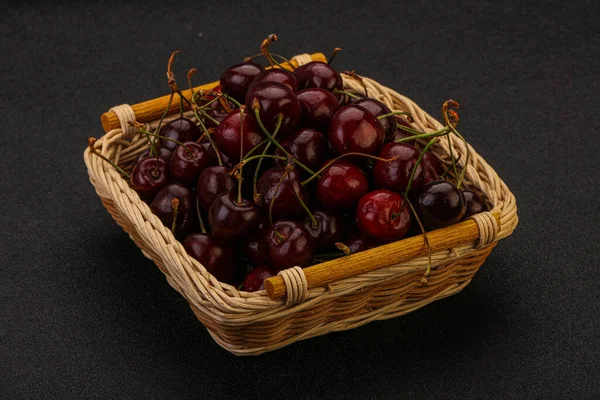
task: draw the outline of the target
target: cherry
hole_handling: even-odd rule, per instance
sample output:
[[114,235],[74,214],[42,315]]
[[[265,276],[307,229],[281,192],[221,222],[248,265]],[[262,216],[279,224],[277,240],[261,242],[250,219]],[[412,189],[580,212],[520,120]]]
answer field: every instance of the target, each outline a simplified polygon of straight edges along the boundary
[[263,82],[251,87],[247,93],[245,103],[249,111],[253,109],[253,103],[256,101],[258,105],[259,117],[262,122],[269,133],[273,134],[277,125],[277,119],[278,113],[282,115],[281,125],[279,130],[280,134],[284,134],[293,130],[296,126],[299,120],[301,113],[301,108],[300,103],[294,91],[287,86],[277,82]]
[[160,189],[150,204],[150,208],[154,214],[158,216],[165,226],[171,228],[175,214],[171,201],[176,197],[179,201],[179,205],[177,211],[175,225],[177,231],[182,232],[186,232],[192,227],[195,222],[195,203],[194,194],[191,189],[179,184],[169,184]]
[[[274,167],[264,172],[259,179],[257,183],[257,189],[260,196],[260,203],[267,214],[271,208],[273,218],[278,219],[286,217],[295,217],[303,214],[304,210],[297,196],[305,203],[309,200],[301,184],[298,171],[291,169],[286,174],[286,170],[278,167]],[[283,177],[284,173],[287,176]]]
[[335,89],[343,89],[343,82],[340,74],[332,68],[326,63],[318,61],[312,61],[297,68],[294,72],[298,79],[298,89],[311,88],[320,88],[331,92]]
[[349,250],[350,254],[352,254],[371,249],[378,246],[379,244],[373,237],[368,236],[361,232],[352,234],[350,238],[344,243]]
[[[320,132],[314,129],[308,128],[301,128],[285,138],[280,142],[281,146],[289,152],[294,158],[310,168],[316,170],[322,165],[328,152],[328,145],[325,136]],[[278,147],[275,153],[276,156],[285,157],[285,155]],[[285,162],[277,159],[277,163],[282,166]]]
[[[403,130],[401,126],[408,127],[406,128],[413,129],[407,121],[403,118],[398,115],[394,116],[397,128],[392,136],[386,136],[386,141],[391,142],[396,141],[414,136],[413,134]],[[411,141],[407,141],[402,143],[410,144],[416,147],[417,143],[416,139]]]
[[475,214],[482,212],[487,211],[487,207],[481,196],[477,192],[470,190],[463,190],[463,192],[466,204],[466,210],[465,214],[463,218],[465,219]]
[[257,291],[264,290],[264,280],[271,277],[276,275],[276,272],[270,268],[266,266],[259,266],[251,271],[244,280],[243,285],[243,290],[247,292],[253,292]]
[[297,93],[297,97],[300,102],[302,109],[301,123],[305,126],[326,132],[332,116],[340,107],[340,103],[332,93],[324,89],[316,88],[308,88]]
[[375,99],[369,98],[363,98],[352,103],[363,107],[373,114],[376,118],[383,115],[387,115],[385,118],[378,119],[382,125],[384,129],[386,139],[393,137],[396,130],[396,121],[393,115],[388,115],[392,112],[390,108],[380,101]]
[[[439,179],[439,176],[434,168],[429,164],[425,164],[425,172],[423,178],[423,185],[424,185]],[[409,192],[409,197],[411,197],[411,195]]]
[[358,152],[372,155],[376,154],[384,143],[384,132],[383,127],[379,121],[368,111],[364,108],[355,104],[351,104],[341,108],[332,116],[329,127],[329,142],[331,146],[337,153],[343,154],[350,152]]
[[230,169],[224,166],[212,166],[203,170],[198,178],[197,185],[197,195],[200,206],[205,209],[208,209],[216,197],[226,192],[231,192],[235,187],[235,181],[230,175]]
[[421,220],[426,227],[434,229],[451,225],[460,221],[466,213],[466,203],[464,193],[450,182],[442,180],[437,180],[426,185],[422,188],[415,205],[415,208]]
[[[215,130],[213,137],[216,145],[221,152],[233,160],[239,161],[240,157],[240,146],[243,144],[243,155],[245,156],[249,151],[260,143],[264,137],[261,130],[253,116],[246,111],[241,118],[241,111],[237,109],[231,112]],[[243,143],[239,141],[243,134]]]
[[248,88],[256,76],[264,70],[262,66],[258,64],[250,62],[245,62],[233,66],[224,71],[220,79],[220,88],[222,92],[228,94],[239,102],[243,102],[245,98]]
[[332,250],[336,242],[339,242],[342,238],[344,228],[343,219],[338,215],[327,211],[320,210],[312,212],[312,214],[318,225],[314,226],[310,218],[305,219],[304,224],[305,228],[313,238],[317,251],[323,251]]
[[235,241],[248,236],[258,225],[260,221],[260,214],[258,208],[251,202],[242,198],[237,201],[231,192],[225,192],[215,198],[208,210],[208,217],[213,236],[218,239]]
[[295,75],[291,72],[283,69],[279,69],[273,68],[274,69],[265,70],[258,74],[253,81],[249,88],[249,90],[254,86],[266,82],[275,82],[283,84],[289,87],[292,91],[296,92],[297,88],[297,79]]
[[[172,152],[169,150],[163,147],[158,147],[157,150],[159,154],[158,155],[158,156],[163,158],[169,162],[172,155]],[[151,149],[149,148],[140,153],[136,159],[136,163],[138,163],[142,160],[149,157],[155,157],[157,156],[152,156],[150,155]]]
[[[206,153],[207,161],[206,165],[209,166],[215,165],[218,163],[218,159],[215,148],[211,145],[210,140],[204,139],[199,143],[204,149]],[[232,164],[231,160],[228,156],[221,152],[220,153],[223,165],[230,165]]]
[[445,171],[445,169],[444,165],[440,159],[433,153],[431,151],[427,151],[423,156],[422,162],[432,167],[438,175],[442,175]]
[[237,267],[239,263],[236,250],[231,246],[224,242],[219,241],[205,233],[192,233],[183,240],[183,246],[188,254],[202,264],[207,271],[220,281],[231,284],[236,278],[238,272]]
[[270,258],[269,251],[266,239],[266,232],[269,228],[267,219],[263,219],[259,224],[257,229],[252,233],[244,243],[244,251],[249,260],[256,265],[267,265],[271,263]]
[[[218,126],[214,121],[210,119],[211,118],[217,121],[217,122],[222,123],[231,111],[226,110],[218,99],[209,104],[207,108],[203,111],[210,117],[202,119],[204,120],[205,127],[209,128]],[[226,100],[230,110],[232,110],[236,108],[233,102]]]
[[[181,142],[195,141],[200,138],[201,134],[202,134],[200,130],[193,121],[187,118],[178,118],[162,126],[158,134],[161,136]],[[162,147],[172,151],[179,145],[172,140],[164,140],[158,139],[160,143],[160,147]]]
[[369,187],[366,175],[358,166],[349,161],[341,159],[336,161],[324,170],[321,174],[321,178],[317,184],[317,197],[321,205],[330,208],[342,208],[353,207],[364,194],[368,192]]
[[[378,157],[386,159],[396,157],[396,159],[391,161],[375,161],[372,169],[374,181],[377,187],[391,190],[404,191],[408,185],[414,168],[419,157],[420,153],[414,146],[402,143],[388,143],[383,146]],[[417,189],[423,186],[424,182],[425,168],[420,162],[416,169],[411,185],[411,189]]]
[[142,198],[149,198],[154,196],[160,189],[162,187],[168,183],[170,176],[170,171],[168,161],[161,157],[149,157],[143,159],[135,165],[131,173],[130,185]]
[[315,253],[315,250],[313,238],[301,224],[293,221],[285,220],[280,220],[274,224],[267,232],[267,243],[271,260],[271,264],[274,270],[278,271],[296,266],[305,267],[311,264]]
[[195,142],[186,142],[182,145],[178,146],[173,153],[170,163],[170,171],[172,179],[187,184],[191,183],[196,181],[201,172],[210,161],[205,149],[202,145]]
[[359,226],[363,232],[375,238],[386,241],[393,241],[402,238],[408,231],[410,227],[411,217],[408,205],[403,207],[404,198],[398,193],[387,190],[377,190],[365,194],[360,200],[357,208],[356,215]]

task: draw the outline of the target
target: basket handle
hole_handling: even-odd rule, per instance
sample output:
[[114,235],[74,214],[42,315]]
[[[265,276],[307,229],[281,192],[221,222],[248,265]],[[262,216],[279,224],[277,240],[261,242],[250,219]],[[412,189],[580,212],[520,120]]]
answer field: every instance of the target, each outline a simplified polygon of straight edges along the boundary
[[[274,300],[278,300],[287,297],[286,305],[298,303],[307,298],[307,292],[312,288],[321,287],[333,282],[375,270],[407,261],[427,253],[426,243],[423,234],[380,246],[370,251],[361,252],[322,263],[302,269],[298,267],[282,271],[278,275],[265,280],[264,284],[268,297]],[[438,251],[445,250],[463,245],[473,244],[475,248],[482,248],[495,241],[500,225],[500,219],[497,213],[484,212],[476,215],[458,224],[428,232],[427,237],[432,253]]]
[[[167,106],[170,95],[160,97],[130,106],[138,122],[145,123],[159,119]],[[104,131],[108,132],[114,129],[121,127],[121,123],[117,114],[113,110],[109,110],[101,115],[101,121]],[[304,54],[293,57],[289,62],[295,67],[310,61],[326,61],[325,55],[321,53],[315,53],[313,54]],[[202,90],[209,90],[214,88],[219,85],[219,81],[214,82],[199,86],[194,89],[195,91]],[[170,114],[178,111],[180,106],[179,101],[173,101],[168,112]],[[191,99],[191,89],[183,90],[182,91],[186,97]],[[292,69],[287,62],[280,64],[287,69]],[[184,102],[184,108],[189,110],[189,105]]]

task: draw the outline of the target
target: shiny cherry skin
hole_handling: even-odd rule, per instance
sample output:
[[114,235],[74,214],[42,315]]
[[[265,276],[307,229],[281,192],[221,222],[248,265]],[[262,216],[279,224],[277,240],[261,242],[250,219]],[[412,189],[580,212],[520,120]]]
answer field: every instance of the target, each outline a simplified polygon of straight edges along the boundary
[[254,100],[257,100],[259,105],[259,116],[263,124],[269,133],[273,134],[277,125],[277,117],[280,113],[283,117],[279,131],[278,137],[282,137],[295,129],[301,115],[301,108],[300,103],[294,91],[287,86],[277,82],[263,82],[251,87],[247,93],[245,103],[248,111],[253,114],[252,107]]
[[[176,140],[180,142],[196,141],[202,134],[200,130],[193,121],[187,118],[178,118],[162,126],[159,132],[159,135],[165,137]],[[160,144],[160,146],[172,151],[179,145],[175,142],[158,138],[156,139]]]
[[261,219],[259,210],[254,203],[242,198],[240,203],[237,202],[236,194],[230,192],[226,192],[216,197],[210,206],[208,212],[208,219],[212,234],[216,239],[231,241],[236,241],[247,237],[258,225]]
[[351,254],[371,249],[378,246],[380,244],[373,237],[368,236],[361,232],[351,234],[351,237],[344,243],[349,249]]
[[230,169],[224,166],[212,166],[203,170],[198,178],[196,189],[199,204],[203,209],[207,210],[216,198],[223,193],[230,192],[236,187],[236,183],[233,177],[230,176]]
[[255,265],[266,265],[270,264],[270,256],[266,238],[266,233],[269,228],[269,224],[267,219],[263,218],[259,224],[257,229],[249,235],[248,239],[244,243],[244,252],[248,259]]
[[[364,98],[354,102],[353,104],[358,105],[366,109],[373,114],[376,118],[391,113],[391,109],[385,105],[385,104],[378,100],[370,98]],[[383,126],[386,139],[392,137],[396,131],[396,121],[393,115],[389,115],[386,117],[378,120]]]
[[[299,161],[314,171],[316,171],[323,163],[329,152],[327,140],[321,132],[310,128],[302,128],[297,130],[285,138],[280,142],[281,146]],[[274,154],[281,157],[287,157],[280,149],[277,149]],[[288,161],[277,160],[277,164],[284,167]]]
[[[162,147],[158,147],[158,152],[159,152],[158,156],[163,158],[169,162],[172,155],[171,151],[167,149]],[[150,152],[152,150],[149,148],[140,153],[136,159],[136,163],[138,163],[142,160],[146,158],[151,157]],[[157,157],[155,156],[157,155],[153,156],[152,157]]]
[[[431,165],[427,164],[425,164],[425,171],[423,181],[423,185],[425,185],[429,183],[439,179],[439,176],[436,171]],[[411,195],[408,196],[411,197]]]
[[237,268],[240,263],[237,254],[238,254],[234,247],[225,242],[217,240],[205,233],[191,233],[183,241],[183,245],[187,253],[203,265],[206,270],[221,282],[232,284],[235,280],[238,274]]
[[[209,105],[205,111],[208,116],[220,123],[228,116],[231,111],[228,111],[225,109],[219,100],[217,100],[209,104]],[[216,127],[217,125],[214,121],[209,118],[204,118],[203,121],[206,128]],[[233,102],[227,101],[230,110],[236,109],[236,107]]]
[[202,170],[204,169],[210,160],[203,146],[195,142],[184,142],[184,146],[178,146],[173,153],[170,164],[170,172],[172,180],[186,184],[195,183]]
[[252,270],[246,277],[243,282],[243,290],[247,292],[254,292],[264,290],[264,280],[276,275],[276,272],[267,266],[259,266]]
[[[215,148],[211,145],[210,140],[204,139],[199,143],[204,149],[206,153],[207,161],[206,166],[213,166],[218,164],[218,160]],[[221,152],[220,153],[223,165],[230,166],[232,165],[232,161],[228,156]]]
[[315,245],[317,251],[335,251],[335,243],[341,241],[344,233],[344,226],[343,219],[337,214],[323,210],[312,211],[312,213],[318,225],[313,226],[312,220],[307,217],[304,221],[304,226],[313,238]]
[[384,129],[380,122],[368,111],[364,108],[355,104],[351,104],[341,108],[332,116],[329,127],[329,142],[332,148],[339,154],[343,154],[351,152],[356,152],[374,155],[379,151],[384,142]]
[[165,186],[158,192],[150,204],[150,208],[155,215],[162,221],[164,225],[170,229],[172,226],[174,215],[174,211],[172,205],[172,200],[177,197],[179,204],[176,219],[176,232],[188,232],[195,222],[195,200],[193,191],[189,188],[180,184],[173,183]]
[[[313,239],[301,223],[288,220],[280,220],[274,224],[267,232],[267,242],[271,261],[271,265],[274,270],[278,271],[296,266],[305,267],[310,265],[315,254],[315,248]],[[275,231],[279,234],[278,236]]]
[[255,78],[250,86],[250,88],[258,84],[265,82],[275,82],[283,84],[289,87],[292,91],[297,92],[297,79],[295,75],[291,72],[287,70],[275,68],[275,69],[264,70],[259,74]]
[[319,202],[323,207],[330,208],[345,208],[354,207],[362,196],[369,191],[369,185],[365,172],[355,164],[347,160],[341,159],[336,161],[328,167],[321,173],[321,177],[318,181],[316,194]]
[[464,216],[466,212],[466,203],[464,193],[451,182],[441,180],[437,180],[426,185],[422,188],[414,206],[424,226],[429,229],[435,229],[452,225],[460,221]]
[[444,173],[446,168],[445,168],[443,163],[442,162],[433,152],[429,151],[427,151],[423,156],[423,162],[427,165],[431,166],[435,171],[438,175],[440,175]]
[[[375,184],[378,188],[391,189],[389,190],[403,191],[407,188],[411,175],[421,153],[413,146],[402,143],[386,143],[377,156],[384,159],[398,158],[391,161],[385,161],[377,160],[373,163],[373,167],[372,171]],[[424,182],[425,168],[421,162],[417,167],[411,185],[411,189],[417,189],[423,186]]]
[[215,130],[213,138],[218,149],[232,160],[239,161],[240,157],[240,137],[243,141],[243,155],[245,156],[249,151],[260,143],[264,138],[261,129],[252,115],[246,110],[242,117],[239,108],[231,112],[228,116]]
[[327,131],[331,118],[340,107],[340,103],[332,93],[324,89],[316,88],[308,88],[297,93],[297,97],[300,102],[302,108],[301,125],[307,127],[316,129],[327,133]]
[[359,226],[364,233],[380,240],[387,241],[393,241],[398,240],[404,236],[409,230],[411,222],[411,217],[408,205],[402,208],[403,198],[399,193],[386,190],[377,190],[365,194],[360,200],[357,207],[356,215]]
[[320,88],[331,92],[336,89],[343,89],[343,82],[340,74],[328,65],[327,63],[318,61],[312,61],[297,68],[294,72],[298,79],[298,89],[313,88]]
[[304,189],[301,184],[300,176],[297,170],[293,169],[281,180],[286,170],[277,166],[264,172],[259,179],[257,183],[257,189],[260,196],[260,203],[265,213],[268,213],[272,202],[272,215],[274,219],[287,218],[291,218],[303,215],[305,212],[301,204],[296,195],[306,204],[308,203],[308,197]]
[[264,69],[261,65],[250,62],[245,62],[233,66],[224,71],[220,79],[220,88],[222,92],[229,95],[239,102],[243,102],[245,98],[248,88],[256,76],[261,73]]
[[142,160],[135,165],[130,175],[130,183],[132,188],[139,194],[141,198],[146,199],[153,197],[159,190],[169,182],[170,178],[170,170],[168,161],[161,157],[149,157]]
[[[390,142],[395,141],[413,136],[413,134],[406,131],[402,129],[403,126],[408,128],[413,129],[407,121],[403,118],[397,115],[394,118],[397,127],[394,133],[391,137],[386,135],[386,142]],[[416,146],[417,142],[413,140],[402,142],[404,143]]]
[[487,207],[480,194],[474,191],[466,189],[468,190],[463,190],[463,192],[466,204],[466,211],[463,220],[475,214],[482,212],[487,211]]

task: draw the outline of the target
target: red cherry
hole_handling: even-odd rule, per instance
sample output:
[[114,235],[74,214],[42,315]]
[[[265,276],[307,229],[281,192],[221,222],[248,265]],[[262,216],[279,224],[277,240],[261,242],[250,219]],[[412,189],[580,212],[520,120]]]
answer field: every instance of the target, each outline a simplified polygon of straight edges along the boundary
[[259,224],[257,229],[252,233],[244,243],[244,251],[249,260],[256,265],[267,265],[271,263],[269,249],[267,243],[266,237],[269,226],[267,220],[263,219]]
[[249,292],[253,292],[257,291],[264,290],[264,280],[276,275],[276,272],[269,267],[265,266],[259,266],[251,271],[244,280],[243,285],[243,290]]
[[225,192],[215,198],[209,208],[208,213],[209,224],[212,230],[212,234],[216,239],[235,241],[247,237],[258,225],[260,221],[260,214],[258,209],[252,202],[242,199],[239,204],[232,193]]
[[327,90],[331,92],[335,89],[343,89],[343,82],[340,74],[332,68],[326,63],[318,61],[312,61],[297,68],[294,72],[298,78],[298,89],[311,88],[319,88]]
[[236,250],[230,245],[225,242],[218,241],[207,234],[201,233],[194,233],[187,236],[183,241],[183,245],[187,253],[203,265],[206,270],[218,280],[225,283],[233,284],[238,274],[239,259]]
[[[157,149],[159,153],[158,155],[168,161],[170,161],[172,155],[171,151],[165,148],[161,147]],[[149,148],[140,153],[136,159],[136,163],[138,163],[142,160],[149,157],[157,157],[155,156],[151,156],[150,153],[151,149]]]
[[426,228],[435,229],[452,225],[462,220],[466,212],[466,203],[464,193],[451,182],[442,180],[438,180],[425,185],[421,190],[416,203],[415,208],[422,222]]
[[363,107],[352,104],[341,108],[332,116],[329,128],[329,142],[332,148],[339,154],[343,154],[351,152],[356,152],[374,155],[378,152],[384,142],[384,132],[383,127],[377,119],[368,111]]
[[207,154],[203,146],[195,142],[184,142],[184,146],[178,146],[173,153],[170,164],[170,173],[173,180],[186,184],[196,182],[198,177],[209,161]]
[[346,208],[355,206],[360,198],[369,191],[369,186],[366,175],[360,168],[351,162],[346,160],[341,159],[336,161],[322,172],[319,180],[317,184],[317,197],[321,205],[328,208]]
[[272,203],[272,214],[274,219],[278,219],[288,217],[290,218],[303,215],[305,212],[300,202],[296,196],[296,193],[306,205],[308,198],[301,184],[298,173],[295,169],[288,172],[288,176],[281,179],[286,170],[278,167],[274,167],[264,172],[257,182],[257,189],[262,198],[260,202],[265,213],[268,213]]
[[315,253],[313,238],[302,225],[294,221],[280,220],[273,225],[267,232],[267,242],[272,266],[274,270],[278,271],[296,266],[305,267],[311,264]]
[[240,138],[243,134],[243,155],[245,156],[249,151],[260,143],[264,138],[261,130],[253,116],[246,111],[242,119],[239,108],[231,112],[215,130],[213,138],[218,149],[232,160],[239,161],[240,157]]
[[230,169],[224,166],[212,166],[203,170],[198,178],[197,185],[197,195],[200,206],[206,210],[210,207],[215,198],[223,193],[232,191],[236,185],[235,180],[229,175]]
[[248,90],[245,103],[248,110],[252,110],[254,100],[258,100],[260,120],[268,131],[273,134],[277,125],[277,117],[280,113],[283,117],[279,131],[282,135],[290,132],[295,129],[301,114],[301,108],[300,103],[294,91],[287,86],[277,82],[264,82],[252,87]]
[[[178,118],[162,126],[159,132],[159,136],[161,136],[181,142],[196,141],[200,137],[202,133],[196,124],[188,118]],[[172,151],[179,145],[177,143],[170,140],[158,139],[161,148],[162,147]]]
[[368,193],[361,198],[356,211],[357,221],[362,231],[371,236],[384,241],[394,241],[403,237],[409,231],[411,218],[408,205],[402,207],[403,201],[403,197],[398,193],[387,190],[377,190]]
[[[370,98],[364,98],[354,102],[353,104],[363,107],[373,114],[373,116],[378,117],[384,115],[390,114],[392,111],[385,104],[378,100]],[[382,125],[384,129],[386,139],[392,137],[396,131],[396,121],[393,115],[389,115],[386,117],[378,120]]]
[[340,103],[332,93],[324,89],[316,88],[309,88],[301,91],[296,94],[301,104],[302,110],[301,122],[303,126],[327,132],[331,118],[340,107]]
[[190,230],[193,226],[195,222],[195,201],[193,192],[188,188],[179,184],[169,184],[160,189],[150,204],[150,208],[155,215],[157,215],[166,227],[171,228],[175,214],[172,205],[172,200],[176,197],[179,201],[179,205],[177,210],[176,223],[176,230],[179,232],[185,232]]
[[[383,147],[378,156],[384,159],[397,158],[391,161],[384,161],[376,160],[373,165],[373,173],[374,181],[377,187],[393,190],[404,191],[408,185],[413,170],[419,157],[420,153],[414,146],[402,143],[387,143]],[[421,162],[416,169],[411,186],[412,189],[417,189],[423,186],[424,180],[425,169]]]
[[[328,153],[328,144],[324,135],[320,132],[316,130],[308,128],[301,128],[285,138],[280,142],[281,146],[299,161],[311,169],[316,170],[322,165]],[[285,155],[279,148],[275,152],[275,156],[285,157]],[[288,161],[277,160],[277,164],[283,167]]]
[[445,169],[444,165],[440,159],[432,152],[431,151],[427,151],[423,156],[423,158],[422,162],[432,167],[438,175],[444,174],[445,170]]
[[266,82],[275,82],[283,84],[289,87],[292,91],[296,92],[297,88],[297,79],[295,75],[291,72],[283,69],[274,68],[274,69],[265,70],[258,74],[253,81],[249,89],[256,85]]
[[161,157],[149,157],[142,160],[134,166],[130,176],[131,177],[130,182],[131,186],[141,197],[146,199],[154,196],[162,187],[168,183],[170,176],[170,171],[168,161]]
[[220,81],[220,88],[222,92],[228,94],[239,102],[243,102],[248,88],[256,76],[263,71],[263,67],[258,64],[250,62],[245,62],[233,66],[227,69],[222,75]]
[[343,219],[338,215],[327,211],[317,210],[312,213],[317,223],[316,227],[313,227],[312,221],[310,218],[306,218],[304,222],[304,226],[313,238],[317,251],[328,251],[335,250],[335,243],[341,241],[344,231],[344,226]]
[[378,246],[379,244],[373,237],[368,236],[361,232],[353,234],[344,244],[349,248],[351,254],[371,249]]

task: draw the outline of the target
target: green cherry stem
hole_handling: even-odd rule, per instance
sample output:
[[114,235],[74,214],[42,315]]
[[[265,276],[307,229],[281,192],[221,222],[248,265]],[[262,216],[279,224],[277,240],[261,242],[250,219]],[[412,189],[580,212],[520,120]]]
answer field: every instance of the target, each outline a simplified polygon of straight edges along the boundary
[[[189,156],[194,157],[194,153],[186,146],[181,142],[177,140],[149,132],[142,127],[139,127],[140,132],[147,136],[151,136],[164,140],[170,141],[175,143],[184,148],[188,154]],[[132,126],[137,126],[134,124],[132,124]]]
[[201,213],[198,197],[196,195],[196,209],[199,222],[201,231],[202,233],[206,234],[207,232]]
[[333,90],[333,94],[341,94],[350,97],[354,99],[360,99],[361,97],[353,93],[346,91],[335,89]]
[[98,152],[96,148],[95,149],[96,138],[92,137],[88,137],[88,146],[90,150],[91,153],[99,157],[103,160],[108,163],[123,176],[127,178],[127,180],[130,180],[130,175],[117,165],[106,157]]
[[[318,228],[318,223],[314,216],[307,206],[302,200],[296,190],[292,190],[295,196],[301,205],[302,207],[309,217],[311,221],[311,226],[314,230]],[[290,180],[290,184],[291,184],[291,180],[288,174],[288,180]]]
[[[269,205],[269,211],[268,213],[270,225],[272,229],[274,226],[272,211],[274,203],[274,201],[278,193],[280,187],[283,181],[289,174],[289,170],[286,166],[286,168],[281,177],[275,189],[275,193],[274,194]],[[279,233],[276,229],[273,229],[279,243],[283,242],[285,239],[285,237]]]
[[171,229],[172,233],[175,234],[176,224],[178,214],[178,210],[179,204],[180,203],[179,199],[175,197],[176,198],[173,198],[171,202],[173,210],[173,219]]
[[431,251],[431,247],[427,235],[426,231],[419,217],[410,200],[406,200],[419,226],[423,236],[426,245],[428,250],[428,265],[421,282],[423,285],[427,285],[429,278],[431,270],[432,264]]
[[[253,178],[253,195],[256,200],[257,194],[257,184],[259,172],[260,168],[262,164],[263,158],[260,158],[256,166]],[[280,130],[282,119],[283,121],[283,116],[280,112],[277,116],[277,124],[274,132],[272,136],[274,140]],[[262,155],[266,154],[269,148],[272,143],[270,140],[265,146],[263,150]]]
[[[174,95],[174,91],[171,91],[170,97],[167,106],[160,119],[156,129],[154,132],[159,133],[162,126],[162,124],[171,106]],[[154,138],[153,143],[153,147],[156,152],[156,144],[157,138]]]
[[400,143],[412,141],[417,139],[421,139],[433,137],[437,137],[442,136],[448,134],[448,131],[445,129],[443,129],[438,131],[427,133],[422,133],[407,137],[396,140],[395,143]]
[[452,168],[454,172],[455,177],[458,179],[458,175],[459,176],[457,171],[456,160],[453,153],[453,149],[452,142],[449,136],[447,136],[448,146],[452,164]]
[[[245,113],[245,107],[241,107],[240,110],[240,161],[243,157],[243,125]],[[243,176],[242,174],[243,164],[240,166],[238,178],[238,184],[237,203],[239,206],[242,202],[242,188]]]
[[401,205],[401,210],[403,210],[406,202],[411,185],[412,182],[416,173],[416,171],[422,160],[424,155],[431,147],[436,141],[436,138],[432,138],[423,149],[420,154],[414,166],[406,188],[404,192],[402,206]]
[[378,116],[377,119],[380,120],[386,118],[390,116],[401,115],[407,115],[412,117],[412,115],[410,112],[400,111],[395,111],[393,112],[392,112]]
[[[462,140],[467,150],[465,163],[463,165],[460,176],[457,176],[457,188],[460,189],[462,183],[465,175],[467,166],[470,160],[470,151],[469,146],[465,139],[456,129],[454,124],[450,122],[447,113],[444,113],[444,118],[451,131],[458,137]],[[454,166],[456,165],[456,162],[453,162]],[[449,138],[449,143],[451,142]],[[456,168],[455,171],[456,174]]]
[[252,154],[258,149],[262,146],[270,142],[270,140],[268,139],[264,139],[263,141],[259,142],[259,144],[254,147],[247,152],[242,161],[249,159]]
[[388,159],[380,158],[382,157],[373,156],[368,154],[356,152],[350,152],[341,155],[335,158],[326,164],[324,166],[301,183],[303,187],[304,186],[309,183],[318,176],[326,169],[334,163],[341,159],[345,157],[352,156],[359,156],[385,162],[389,162],[398,158],[396,156]]
[[[445,179],[445,178],[452,169],[452,165],[446,168],[446,169],[440,176],[441,179]],[[459,155],[455,162],[458,163],[460,160],[462,156],[463,155]]]
[[220,150],[218,148],[215,144],[211,135],[199,116],[197,112],[195,107],[193,107],[194,114],[210,144],[214,150],[217,157],[218,162],[219,166],[223,166],[223,162]]

